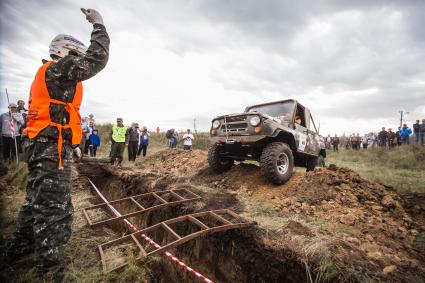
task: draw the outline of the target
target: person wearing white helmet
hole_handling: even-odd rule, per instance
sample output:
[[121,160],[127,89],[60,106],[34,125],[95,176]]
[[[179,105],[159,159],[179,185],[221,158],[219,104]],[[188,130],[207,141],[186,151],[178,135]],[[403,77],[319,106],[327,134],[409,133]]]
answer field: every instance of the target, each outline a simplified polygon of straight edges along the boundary
[[87,52],[87,47],[81,42],[77,39],[70,35],[60,34],[59,33],[52,41],[49,47],[49,52],[52,59],[57,59],[62,58],[69,54],[71,52],[76,54],[77,55],[83,55]]
[[63,262],[63,251],[71,235],[71,227],[73,215],[73,208],[71,200],[71,167],[73,150],[80,142],[82,136],[81,121],[79,110],[82,98],[82,81],[89,79],[101,71],[106,65],[108,60],[110,40],[100,13],[92,9],[81,9],[87,20],[94,25],[91,36],[90,45],[87,49],[82,42],[71,36],[61,34],[55,37],[49,46],[50,61],[44,60],[42,65],[37,72],[30,91],[28,119],[26,128],[22,131],[27,138],[25,142],[24,158],[28,164],[27,194],[26,200],[19,213],[16,223],[16,230],[11,239],[7,242],[6,253],[9,260],[13,261],[27,254],[35,252],[38,256],[36,264],[37,269],[42,275],[52,270],[60,270]]

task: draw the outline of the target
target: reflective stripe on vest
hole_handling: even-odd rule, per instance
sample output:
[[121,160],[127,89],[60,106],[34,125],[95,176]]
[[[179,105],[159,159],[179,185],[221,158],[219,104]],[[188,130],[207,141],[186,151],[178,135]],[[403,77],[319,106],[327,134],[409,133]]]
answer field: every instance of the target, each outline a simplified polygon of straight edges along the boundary
[[119,127],[117,125],[113,125],[112,132],[112,137],[113,141],[118,142],[125,142],[125,138],[128,127],[127,126]]
[[[79,144],[82,137],[81,118],[79,112],[83,91],[81,82],[77,83],[72,103],[67,103],[50,98],[45,80],[45,73],[47,68],[53,61],[49,61],[39,68],[31,87],[28,113],[27,118],[28,119],[27,126],[24,131],[30,139],[37,137],[40,132],[49,126],[55,126],[58,130],[58,144],[59,168],[62,168],[62,157],[61,159],[63,141],[62,130],[67,128],[71,129],[72,135],[72,144]],[[66,110],[69,114],[69,119],[68,124],[61,124],[51,121],[50,114],[50,104],[59,104],[64,105]]]

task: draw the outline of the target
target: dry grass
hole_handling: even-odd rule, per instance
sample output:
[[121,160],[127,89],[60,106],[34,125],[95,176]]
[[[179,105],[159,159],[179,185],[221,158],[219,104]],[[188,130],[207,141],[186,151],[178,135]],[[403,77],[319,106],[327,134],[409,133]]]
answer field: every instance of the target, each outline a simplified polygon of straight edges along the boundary
[[[248,220],[257,222],[267,232],[275,235],[268,240],[273,247],[292,251],[300,261],[304,263],[309,282],[378,282],[373,278],[369,277],[363,270],[359,270],[354,267],[341,262],[335,254],[334,249],[338,243],[344,242],[346,237],[351,233],[342,225],[332,224],[320,219],[315,219],[305,215],[299,214],[284,214],[277,211],[272,207],[259,203],[251,205],[244,200],[246,210],[241,216]],[[309,233],[301,233],[294,231],[286,227],[291,223],[297,223]],[[281,234],[281,238],[276,236]]]
[[425,192],[425,183],[420,181],[425,179],[425,147],[421,147],[416,145],[402,146],[389,151],[380,149],[352,151],[353,150],[342,150],[337,153],[333,152],[329,152],[326,160],[327,164],[334,164],[340,167],[347,167],[357,172],[364,178],[387,185],[392,186],[399,192]]

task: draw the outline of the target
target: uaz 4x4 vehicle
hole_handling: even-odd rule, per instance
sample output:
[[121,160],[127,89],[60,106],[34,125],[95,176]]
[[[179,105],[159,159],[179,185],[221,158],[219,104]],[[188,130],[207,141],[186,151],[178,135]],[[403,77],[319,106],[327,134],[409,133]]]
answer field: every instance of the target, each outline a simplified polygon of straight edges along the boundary
[[298,102],[292,99],[246,107],[245,113],[220,116],[212,120],[212,126],[210,131],[212,143],[208,156],[209,166],[217,172],[223,172],[229,170],[233,165],[235,161],[254,160],[260,163],[262,175],[275,184],[282,184],[290,178],[293,172],[293,166],[307,167],[307,171],[313,170],[317,166],[324,166],[324,160],[326,153],[323,141],[318,132],[309,110]]

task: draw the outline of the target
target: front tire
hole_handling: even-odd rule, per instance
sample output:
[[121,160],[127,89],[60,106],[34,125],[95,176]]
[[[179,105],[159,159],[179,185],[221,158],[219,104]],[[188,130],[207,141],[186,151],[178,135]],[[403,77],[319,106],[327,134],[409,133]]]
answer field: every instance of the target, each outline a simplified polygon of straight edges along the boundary
[[220,148],[217,144],[213,144],[209,150],[208,155],[208,161],[209,165],[214,171],[218,173],[222,173],[227,171],[231,169],[234,164],[234,160],[232,159],[223,158],[220,154]]
[[262,175],[268,180],[276,185],[280,185],[288,181],[292,175],[293,171],[293,155],[292,151],[288,145],[284,143],[280,142],[274,142],[267,145],[264,149],[261,156],[260,161]]

